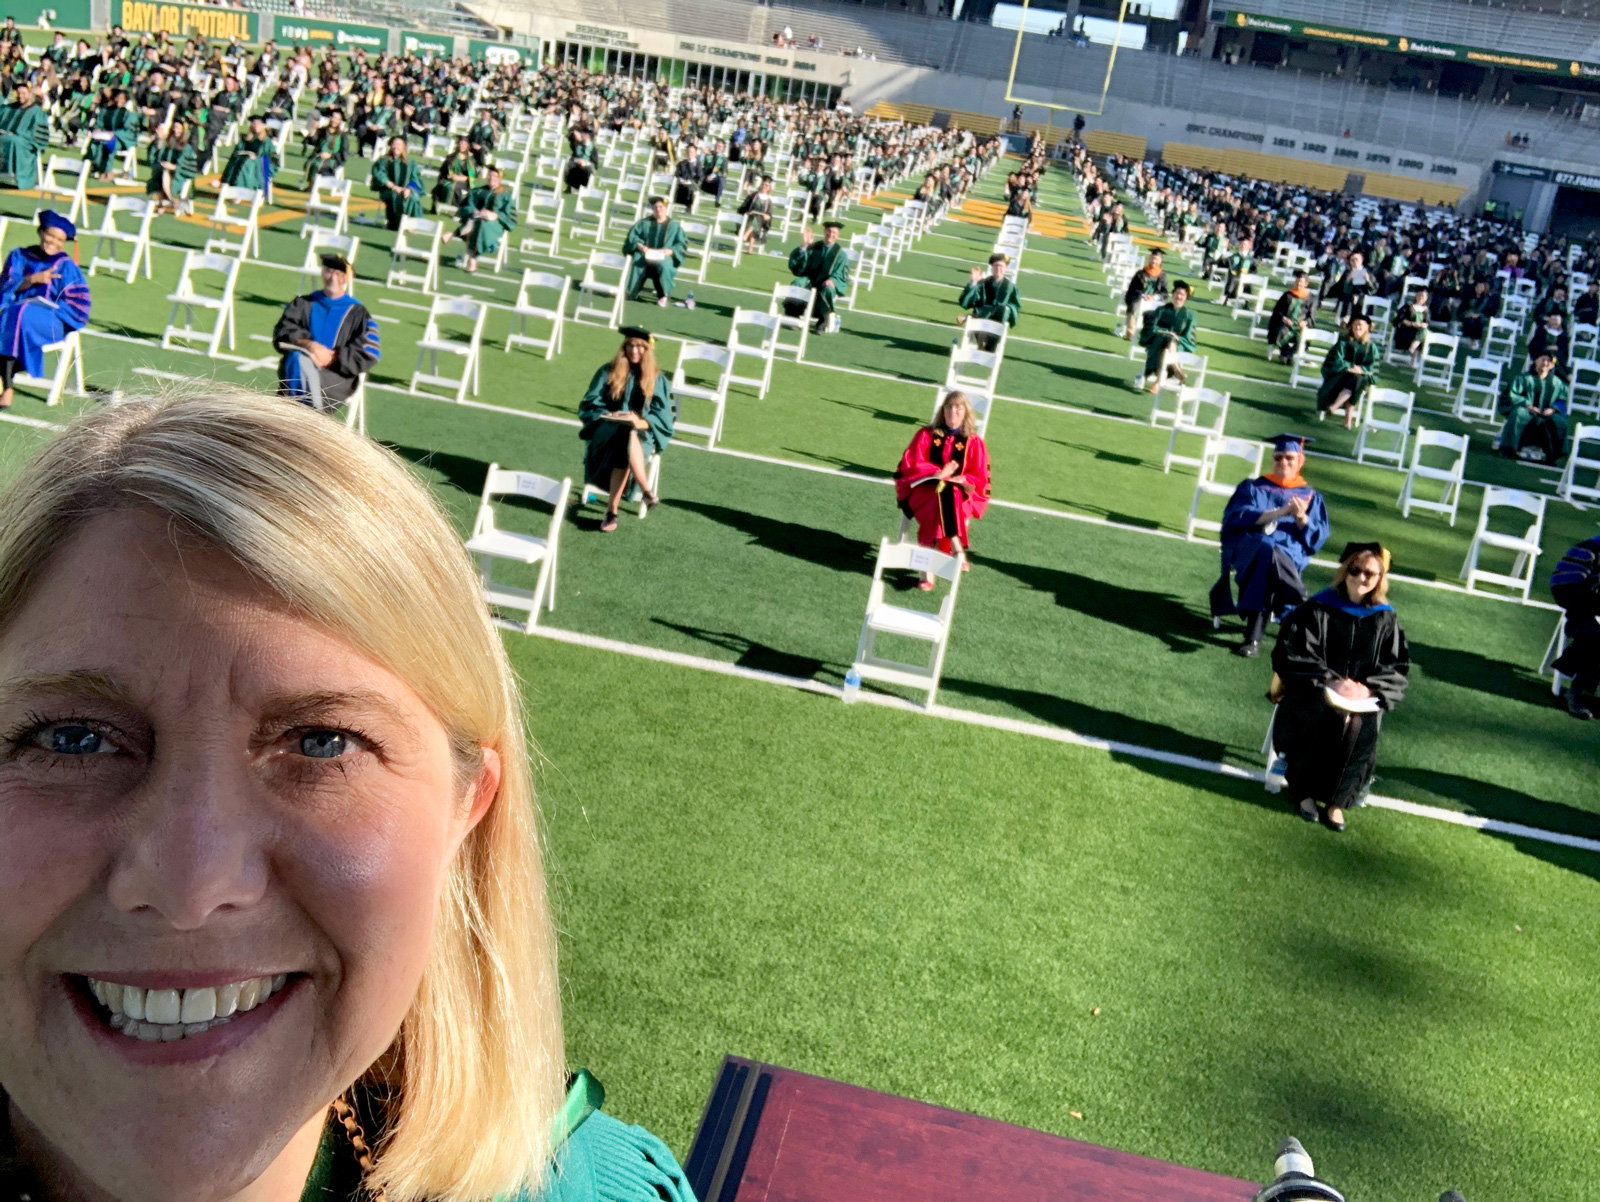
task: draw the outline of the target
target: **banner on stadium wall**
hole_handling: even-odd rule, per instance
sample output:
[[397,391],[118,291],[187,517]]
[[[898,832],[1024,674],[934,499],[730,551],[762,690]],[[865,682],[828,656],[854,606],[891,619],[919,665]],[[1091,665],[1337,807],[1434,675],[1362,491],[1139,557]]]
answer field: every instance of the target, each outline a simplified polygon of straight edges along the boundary
[[38,28],[40,16],[48,14],[49,25],[52,29],[73,30],[88,30],[94,27],[89,0],[7,0],[3,13],[14,18],[18,27],[31,27]]
[[1490,68],[1501,68],[1538,74],[1567,76],[1581,78],[1600,78],[1600,63],[1515,53],[1495,49],[1474,47],[1421,38],[1352,29],[1318,22],[1311,22],[1234,10],[1217,14],[1224,27],[1272,33],[1290,37],[1332,42],[1362,48],[1463,63]]
[[1182,140],[1191,144],[1235,148],[1289,156],[1340,166],[1352,171],[1377,172],[1445,182],[1462,182],[1474,177],[1474,170],[1460,162],[1398,150],[1389,146],[1276,126],[1234,121],[1225,124],[1206,121],[1199,114],[1185,124]]
[[237,38],[242,42],[253,43],[258,41],[258,14],[248,10],[185,4],[157,3],[146,0],[115,0],[112,21],[130,34],[165,32],[179,39],[195,36],[218,40]]
[[347,51],[362,48],[373,54],[387,52],[389,44],[389,29],[384,27],[297,17],[278,16],[274,20],[275,39],[281,43],[309,45],[314,51],[332,45],[336,50]]
[[444,35],[412,30],[401,30],[401,53],[425,55],[431,54],[437,57],[449,58],[454,56],[454,38],[450,35]]
[[490,62],[496,64],[509,62],[518,63],[533,63],[537,57],[537,49],[503,42],[494,42],[472,38],[469,42],[469,54],[472,59],[486,58]]

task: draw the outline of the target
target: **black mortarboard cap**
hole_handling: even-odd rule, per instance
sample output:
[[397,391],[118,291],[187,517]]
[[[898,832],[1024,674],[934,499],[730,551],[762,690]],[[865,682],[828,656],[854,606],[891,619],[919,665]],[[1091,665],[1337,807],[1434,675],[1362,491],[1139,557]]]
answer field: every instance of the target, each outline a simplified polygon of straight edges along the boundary
[[619,331],[624,339],[636,339],[647,342],[652,340],[652,333],[643,327],[635,326],[622,326]]
[[1270,437],[1270,441],[1275,451],[1293,450],[1303,452],[1307,444],[1315,440],[1311,436],[1293,433],[1281,433]]
[[1004,263],[1009,265],[1010,261],[1008,254],[997,252],[989,256],[988,262],[992,265],[996,263]]
[[321,265],[326,268],[349,273],[350,265],[346,257],[338,253],[330,252],[322,255],[320,259]]
[[844,228],[844,222],[837,220],[828,220],[823,222],[823,228],[835,228],[840,229]]

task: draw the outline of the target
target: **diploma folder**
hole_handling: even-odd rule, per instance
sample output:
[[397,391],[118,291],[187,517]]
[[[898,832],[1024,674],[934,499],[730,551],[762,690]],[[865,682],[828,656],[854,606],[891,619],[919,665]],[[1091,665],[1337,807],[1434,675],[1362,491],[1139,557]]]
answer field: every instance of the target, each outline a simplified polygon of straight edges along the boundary
[[1348,713],[1363,714],[1379,712],[1380,706],[1377,698],[1373,696],[1357,699],[1346,697],[1325,686],[1324,692],[1326,701],[1332,707]]

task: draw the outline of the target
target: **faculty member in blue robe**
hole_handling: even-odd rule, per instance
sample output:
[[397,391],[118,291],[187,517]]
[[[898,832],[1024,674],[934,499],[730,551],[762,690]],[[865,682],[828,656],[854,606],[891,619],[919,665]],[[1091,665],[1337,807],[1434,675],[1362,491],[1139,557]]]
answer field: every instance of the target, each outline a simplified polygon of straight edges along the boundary
[[0,277],[0,411],[12,407],[14,377],[19,371],[35,377],[43,376],[43,349],[86,325],[90,310],[90,292],[83,274],[63,247],[77,235],[74,223],[50,209],[39,214],[39,245],[16,248],[6,255]]
[[361,376],[371,370],[380,358],[379,330],[368,310],[349,293],[351,272],[347,260],[339,254],[326,254],[321,259],[322,289],[289,302],[273,331],[273,343],[280,352],[279,393],[326,413],[353,394]]
[[[1240,483],[1228,502],[1222,520],[1221,574],[1211,593],[1211,612],[1215,618],[1237,613],[1245,619],[1245,633],[1234,654],[1252,658],[1258,654],[1261,635],[1268,617],[1280,618],[1307,597],[1300,573],[1329,537],[1329,522],[1322,497],[1301,478],[1306,437],[1284,433],[1273,438],[1273,472]],[[1230,574],[1239,586],[1235,603]]]

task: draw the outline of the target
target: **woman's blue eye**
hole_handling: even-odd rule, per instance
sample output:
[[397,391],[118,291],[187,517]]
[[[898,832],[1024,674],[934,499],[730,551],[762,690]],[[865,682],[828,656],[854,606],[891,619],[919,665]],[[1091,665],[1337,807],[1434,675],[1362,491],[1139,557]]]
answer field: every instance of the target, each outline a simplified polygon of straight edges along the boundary
[[299,743],[301,753],[309,758],[339,758],[347,749],[347,739],[343,733],[331,730],[320,730],[307,733],[301,736]]
[[98,732],[87,726],[71,724],[51,728],[47,733],[49,749],[54,752],[67,755],[89,755],[112,749],[110,743]]

